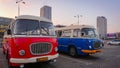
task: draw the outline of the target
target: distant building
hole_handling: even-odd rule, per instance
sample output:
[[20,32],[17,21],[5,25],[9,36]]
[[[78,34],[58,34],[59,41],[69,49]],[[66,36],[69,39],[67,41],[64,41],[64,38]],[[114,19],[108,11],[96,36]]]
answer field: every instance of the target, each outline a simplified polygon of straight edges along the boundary
[[117,37],[117,33],[107,33],[107,39],[116,39]]
[[40,10],[40,17],[44,17],[49,19],[52,20],[52,8],[49,6],[43,6]]
[[0,37],[2,37],[4,32],[8,26],[8,25],[13,19],[12,18],[0,17]]
[[97,28],[100,38],[106,38],[107,36],[106,37],[107,33],[107,19],[103,16],[98,16],[97,19]]
[[59,25],[55,25],[55,27],[61,28],[62,27],[67,27],[65,25],[61,25],[57,24]]

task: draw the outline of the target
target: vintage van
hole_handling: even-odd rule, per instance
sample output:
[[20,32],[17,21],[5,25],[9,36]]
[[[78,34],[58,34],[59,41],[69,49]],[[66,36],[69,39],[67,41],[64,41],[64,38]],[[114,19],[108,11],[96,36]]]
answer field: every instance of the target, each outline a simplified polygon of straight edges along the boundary
[[68,55],[74,56],[81,55],[85,55],[94,54],[102,51],[101,50],[101,49],[104,45],[103,41],[100,39],[98,34],[97,31],[94,26],[88,25],[70,25],[72,26],[60,27],[56,27],[55,29],[58,39],[58,51],[60,51],[65,52],[70,54]]
[[8,61],[9,67],[18,66],[24,66],[24,64],[28,63],[45,62],[55,61],[56,59],[59,55],[57,51],[58,51],[58,44],[57,39],[55,33],[54,27],[52,22],[49,20],[45,18],[35,16],[27,15],[20,15],[22,16],[18,16],[15,20],[10,23],[9,27],[4,34],[2,45],[3,49],[3,53],[7,54],[6,55],[6,57]]

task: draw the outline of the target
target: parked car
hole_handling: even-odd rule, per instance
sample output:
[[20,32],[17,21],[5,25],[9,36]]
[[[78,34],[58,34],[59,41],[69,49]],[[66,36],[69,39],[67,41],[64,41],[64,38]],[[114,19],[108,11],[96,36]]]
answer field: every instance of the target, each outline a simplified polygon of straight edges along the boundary
[[110,41],[106,44],[111,45],[120,45],[120,39],[116,39],[114,40]]

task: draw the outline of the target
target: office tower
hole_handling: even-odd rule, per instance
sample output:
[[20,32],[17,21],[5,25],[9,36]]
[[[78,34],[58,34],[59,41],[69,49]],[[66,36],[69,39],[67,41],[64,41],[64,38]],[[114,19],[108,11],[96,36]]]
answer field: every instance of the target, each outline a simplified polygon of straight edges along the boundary
[[103,16],[98,16],[97,19],[97,28],[100,38],[105,39],[107,34],[107,19]]
[[44,17],[50,19],[48,20],[52,20],[52,8],[49,6],[43,6],[40,10],[40,17]]

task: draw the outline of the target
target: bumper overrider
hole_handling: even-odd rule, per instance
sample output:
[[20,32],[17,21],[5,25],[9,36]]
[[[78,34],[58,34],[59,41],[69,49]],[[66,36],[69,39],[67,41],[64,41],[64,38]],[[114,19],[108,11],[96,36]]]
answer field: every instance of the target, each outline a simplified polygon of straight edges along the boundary
[[42,62],[48,61],[56,59],[59,55],[58,53],[54,55],[41,56],[39,57],[26,58],[25,59],[21,58],[11,58],[10,61],[12,63],[29,63]]
[[101,50],[82,50],[83,53],[93,54],[99,52],[101,52]]

